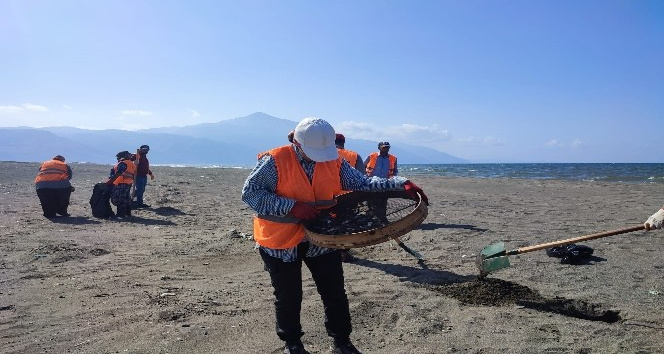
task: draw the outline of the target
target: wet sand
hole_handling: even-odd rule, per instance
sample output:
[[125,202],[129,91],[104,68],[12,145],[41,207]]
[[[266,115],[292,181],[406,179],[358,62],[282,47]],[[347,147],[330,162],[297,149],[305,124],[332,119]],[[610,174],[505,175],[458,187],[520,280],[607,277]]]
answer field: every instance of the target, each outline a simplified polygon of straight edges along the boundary
[[[426,258],[420,263],[392,242],[352,250],[358,260],[344,265],[354,331],[351,339],[365,353],[664,353],[664,231],[636,232],[584,242],[595,250],[593,256],[580,265],[560,264],[560,259],[548,257],[543,250],[510,257],[512,265],[478,281],[475,257],[484,246],[503,240],[509,249],[637,225],[664,203],[664,185],[433,177],[416,177],[412,180],[423,188],[431,201],[427,220],[401,240]],[[111,165],[71,164],[74,171],[71,218],[44,219],[32,182],[39,164],[2,162],[0,168],[0,353],[279,353],[283,345],[274,333],[272,288],[252,239],[251,211],[240,199],[241,188],[249,170],[154,167],[156,179],[148,184],[145,199],[151,208],[136,210],[132,222],[92,218],[89,203],[94,183],[105,180]],[[330,342],[323,325],[322,305],[306,269],[302,318],[305,347],[312,353],[328,353]]]

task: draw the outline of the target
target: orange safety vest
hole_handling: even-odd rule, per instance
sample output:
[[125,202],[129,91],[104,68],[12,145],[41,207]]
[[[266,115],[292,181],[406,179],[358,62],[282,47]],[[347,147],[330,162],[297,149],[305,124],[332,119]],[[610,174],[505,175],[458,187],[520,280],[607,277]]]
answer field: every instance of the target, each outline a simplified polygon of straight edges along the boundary
[[[278,175],[276,194],[279,196],[309,203],[321,209],[333,206],[335,202],[335,197],[341,193],[341,180],[340,176],[341,158],[326,162],[317,162],[313,174],[312,182],[310,182],[291,145],[274,148],[268,152],[275,161]],[[254,239],[259,245],[274,249],[287,249],[297,246],[305,236],[304,228],[300,220],[289,215],[282,217],[262,215],[257,215],[254,219]]]
[[50,160],[45,162],[41,165],[38,173],[35,179],[35,183],[50,181],[60,181],[67,180],[69,176],[67,166],[64,162],[57,160]]
[[[369,157],[368,162],[366,166],[366,173],[367,175],[371,175],[375,167],[379,153],[375,152],[369,155]],[[394,155],[388,154],[389,161],[388,178],[393,177],[394,173],[394,169],[396,164],[396,158]]]
[[133,184],[135,174],[136,170],[136,166],[131,160],[127,159],[122,159],[124,160],[119,161],[114,168],[114,171],[117,171],[118,166],[120,162],[125,162],[127,168],[113,183],[114,185],[125,184],[129,184],[129,185]]
[[339,155],[348,161],[352,167],[355,167],[357,163],[358,157],[358,153],[357,153],[353,151],[342,148],[337,148]]

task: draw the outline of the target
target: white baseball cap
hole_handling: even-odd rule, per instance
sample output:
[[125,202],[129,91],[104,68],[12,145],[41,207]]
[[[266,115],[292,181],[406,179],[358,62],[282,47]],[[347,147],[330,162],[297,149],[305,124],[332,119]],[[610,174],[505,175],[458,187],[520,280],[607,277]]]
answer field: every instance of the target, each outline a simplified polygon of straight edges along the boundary
[[335,143],[336,134],[332,126],[325,120],[317,118],[305,118],[295,127],[294,140],[299,143],[305,154],[314,161],[319,162],[324,162],[338,159],[338,152]]

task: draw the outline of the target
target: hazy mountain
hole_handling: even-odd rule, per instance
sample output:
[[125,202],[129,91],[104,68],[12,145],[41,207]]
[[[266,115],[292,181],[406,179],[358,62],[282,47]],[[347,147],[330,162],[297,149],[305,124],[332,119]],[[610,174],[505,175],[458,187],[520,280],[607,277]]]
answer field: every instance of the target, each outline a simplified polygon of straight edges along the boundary
[[[297,125],[297,121],[277,118],[263,113],[255,113],[248,116],[217,122],[178,127],[170,127],[147,129],[138,131],[106,130],[88,130],[69,127],[27,128],[0,128],[0,161],[25,161],[40,162],[59,154],[66,157],[67,161],[88,162],[111,164],[115,163],[115,154],[123,149],[132,152],[142,144],[148,144],[151,148],[149,157],[152,164],[190,164],[250,167],[254,165],[258,153],[287,143],[287,134]],[[433,149],[405,144],[393,140],[391,152],[397,156],[400,164],[448,163],[463,163],[467,161]],[[345,147],[357,151],[364,159],[371,152],[377,151],[377,142],[365,140],[347,139]]]
[[[277,118],[261,112],[258,112],[247,116],[213,123],[209,123],[179,127],[170,127],[141,130],[141,132],[162,133],[168,133],[203,138],[235,144],[239,146],[254,146],[257,151],[264,151],[287,142],[286,134],[295,128],[299,120],[290,120]],[[453,163],[467,163],[468,161],[434,149],[392,141],[391,153],[398,157],[399,163],[404,164]],[[373,141],[347,138],[346,148],[356,151],[364,158],[372,152],[377,151],[377,141]]]

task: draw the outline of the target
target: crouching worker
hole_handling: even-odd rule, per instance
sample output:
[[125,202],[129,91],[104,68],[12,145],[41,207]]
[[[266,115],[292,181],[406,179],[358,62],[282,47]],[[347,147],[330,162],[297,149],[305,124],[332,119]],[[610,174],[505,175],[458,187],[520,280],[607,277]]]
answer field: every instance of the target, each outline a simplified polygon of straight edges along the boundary
[[131,217],[131,208],[132,202],[131,193],[131,189],[136,171],[136,167],[132,160],[133,157],[131,153],[127,151],[121,151],[116,156],[118,162],[115,167],[111,170],[111,175],[106,184],[113,187],[111,194],[111,203],[117,207],[116,217],[120,218]]
[[333,340],[334,353],[349,354],[360,354],[359,350],[351,343],[350,336],[352,330],[348,299],[344,287],[342,259],[339,250],[317,246],[306,239],[302,220],[316,218],[320,208],[333,205],[334,197],[344,191],[374,191],[405,190],[412,195],[419,193],[426,202],[426,197],[421,189],[405,178],[396,176],[390,179],[370,178],[354,168],[344,159],[339,157],[335,144],[335,130],[326,120],[307,117],[296,126],[291,144],[275,148],[263,154],[243,185],[242,200],[255,211],[254,234],[264,266],[270,277],[275,296],[276,334],[285,344],[284,353],[307,353],[300,338],[304,335],[300,318],[302,296],[302,263],[308,267],[321,298],[324,311],[323,321],[328,334]]
[[40,201],[44,216],[48,218],[56,217],[56,214],[63,216],[69,216],[67,211],[70,201],[70,195],[74,188],[70,182],[72,175],[72,170],[65,162],[65,158],[59,154],[52,158],[52,159],[41,164],[40,168],[35,180],[36,191]]

